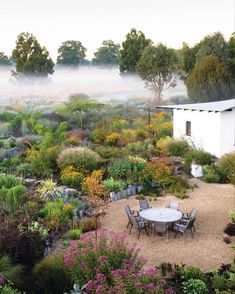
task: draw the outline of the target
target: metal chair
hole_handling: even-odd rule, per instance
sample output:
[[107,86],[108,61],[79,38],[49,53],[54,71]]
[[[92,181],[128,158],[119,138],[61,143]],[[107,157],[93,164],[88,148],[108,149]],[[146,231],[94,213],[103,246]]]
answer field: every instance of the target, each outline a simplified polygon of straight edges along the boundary
[[124,208],[128,217],[128,223],[126,227],[126,228],[130,227],[128,226],[131,225],[130,215],[134,215],[137,216],[138,214],[138,212],[135,212],[130,209],[129,205],[125,205],[125,207]]
[[170,200],[166,207],[167,208],[176,209],[174,210],[179,210],[180,209],[180,205],[179,201],[175,200]]
[[[182,220],[184,220],[188,221],[192,218],[195,218],[196,220],[197,210],[198,209],[193,208],[190,213],[183,213]],[[195,226],[193,223],[193,228],[196,233],[196,231]]]
[[193,227],[195,220],[195,218],[191,218],[191,219],[187,221],[188,220],[181,220],[181,222],[180,223],[176,223],[174,227],[175,231],[175,239],[178,233],[182,233],[184,236],[184,238],[186,238],[186,234],[187,230],[190,230],[192,238],[194,237],[193,232]]
[[129,214],[129,218],[131,225],[131,227],[129,231],[129,234],[131,234],[132,228],[135,227],[138,231],[138,239],[139,239],[141,231],[141,230],[145,230],[145,231],[148,237],[148,234],[149,236],[147,229],[147,225],[140,216],[134,216],[132,213],[130,216]]
[[140,210],[144,210],[150,208],[151,208],[149,204],[149,202],[147,198],[146,198],[142,200],[139,200]]

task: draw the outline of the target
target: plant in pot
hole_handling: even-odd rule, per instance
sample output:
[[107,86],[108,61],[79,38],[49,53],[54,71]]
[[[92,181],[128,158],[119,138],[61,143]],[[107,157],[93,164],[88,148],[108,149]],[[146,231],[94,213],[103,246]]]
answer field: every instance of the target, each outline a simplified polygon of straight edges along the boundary
[[229,214],[229,217],[230,221],[225,228],[224,231],[227,235],[231,236],[235,236],[235,209],[233,212],[232,210]]
[[136,196],[136,200],[144,200],[145,198],[146,197],[142,194],[140,194]]

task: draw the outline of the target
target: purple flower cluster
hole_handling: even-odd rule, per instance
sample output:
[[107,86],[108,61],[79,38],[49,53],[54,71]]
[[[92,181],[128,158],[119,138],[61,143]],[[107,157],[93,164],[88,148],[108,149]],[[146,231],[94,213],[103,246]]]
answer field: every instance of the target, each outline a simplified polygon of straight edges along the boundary
[[6,281],[5,277],[3,276],[5,275],[0,274],[0,285],[4,284]]

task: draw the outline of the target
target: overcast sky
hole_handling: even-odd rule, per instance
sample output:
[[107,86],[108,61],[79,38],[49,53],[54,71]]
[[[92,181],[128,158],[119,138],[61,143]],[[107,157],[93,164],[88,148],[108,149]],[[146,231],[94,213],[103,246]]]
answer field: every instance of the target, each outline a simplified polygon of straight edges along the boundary
[[87,54],[88,58],[92,58],[93,53],[100,45],[103,40],[110,39],[120,43],[125,39],[125,35],[134,27],[139,30],[143,31],[147,37],[152,39],[155,43],[162,42],[168,46],[176,48],[180,47],[183,41],[192,45],[200,40],[206,35],[220,30],[224,35],[227,40],[235,29],[235,0],[115,0],[4,0],[0,0],[0,25],[1,29],[0,50],[9,55],[14,47],[16,38],[18,34],[24,31],[28,31],[34,34],[42,45],[46,46],[50,53],[52,58],[56,60],[57,50],[61,42],[68,40],[80,40],[88,50]]

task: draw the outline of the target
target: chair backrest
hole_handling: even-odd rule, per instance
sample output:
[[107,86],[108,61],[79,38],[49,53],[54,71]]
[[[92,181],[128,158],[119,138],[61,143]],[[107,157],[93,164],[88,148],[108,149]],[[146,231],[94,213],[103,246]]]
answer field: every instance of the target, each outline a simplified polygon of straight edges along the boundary
[[144,210],[150,208],[149,204],[148,199],[144,198],[146,199],[140,200],[139,199],[139,204],[141,209]]
[[195,218],[197,213],[197,209],[193,208],[190,214],[190,218]]
[[139,216],[136,216],[132,214],[130,216],[129,214],[129,219],[133,226],[138,228],[142,228],[144,227],[144,223],[143,219]]
[[175,200],[171,200],[171,202],[170,200],[167,206],[167,208],[176,209],[174,210],[179,210],[180,206],[180,205],[179,201]]
[[186,229],[191,229],[192,228],[195,221],[195,218],[190,218],[190,219],[187,224]]
[[128,216],[131,215],[132,215],[131,209],[130,209],[129,205],[125,205],[125,207],[124,208]]

